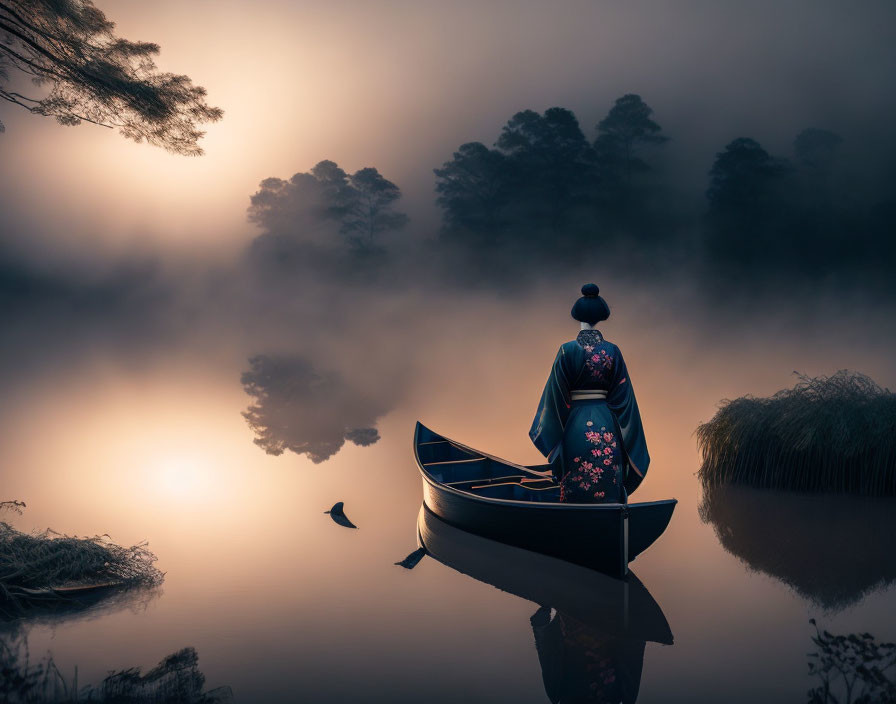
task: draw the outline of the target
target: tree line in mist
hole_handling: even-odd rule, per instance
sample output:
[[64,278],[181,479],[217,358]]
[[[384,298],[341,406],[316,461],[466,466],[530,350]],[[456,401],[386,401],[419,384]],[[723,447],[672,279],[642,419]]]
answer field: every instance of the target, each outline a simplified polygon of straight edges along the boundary
[[[400,207],[401,189],[371,166],[350,174],[329,160],[289,179],[267,178],[252,197],[248,216],[263,232],[252,244],[250,260],[264,276],[337,276],[348,267],[407,279],[406,269],[425,268],[428,274],[489,282],[516,276],[524,280],[552,265],[597,266],[603,276],[610,272],[651,278],[674,275],[733,292],[774,280],[811,289],[821,284],[842,284],[872,292],[896,292],[889,273],[896,259],[896,159],[887,146],[865,163],[846,152],[865,135],[842,136],[813,126],[795,134],[789,154],[771,154],[755,139],[744,135],[722,145],[707,169],[703,194],[682,191],[679,174],[665,163],[661,153],[671,138],[639,95],[628,94],[617,99],[603,119],[584,130],[573,111],[560,107],[516,112],[499,131],[493,143],[461,143],[448,160],[434,169],[434,198],[442,219],[437,234],[413,229]],[[88,0],[73,3],[0,3],[0,28],[8,37],[0,46],[0,100],[69,125],[90,122],[119,129],[126,138],[149,142],[179,154],[200,155],[201,124],[218,121],[224,113],[206,102],[206,91],[186,76],[159,72],[153,61],[159,45],[119,38],[111,21]],[[53,297],[68,284],[22,268],[0,252],[0,298]],[[49,92],[37,97],[20,94],[14,78],[49,87]]]
[[523,273],[552,262],[640,267],[652,275],[671,268],[707,284],[735,289],[774,279],[789,283],[813,284],[828,281],[886,290],[895,253],[896,197],[886,183],[870,189],[855,185],[854,174],[858,167],[843,155],[844,137],[814,126],[795,134],[790,155],[770,154],[755,138],[739,137],[722,146],[706,170],[705,192],[683,199],[676,173],[665,166],[661,151],[671,138],[639,95],[629,94],[621,96],[587,136],[572,110],[554,106],[541,114],[529,109],[516,113],[501,129],[493,146],[474,141],[460,145],[448,160],[434,169],[434,196],[442,219],[438,234],[414,232],[400,207],[401,189],[370,166],[350,174],[329,160],[289,179],[267,178],[250,200],[249,216],[264,232],[253,244],[253,254],[265,263],[277,262],[285,274],[305,263],[347,254],[380,261],[391,256],[414,261],[407,253],[423,246],[426,254],[487,277]]

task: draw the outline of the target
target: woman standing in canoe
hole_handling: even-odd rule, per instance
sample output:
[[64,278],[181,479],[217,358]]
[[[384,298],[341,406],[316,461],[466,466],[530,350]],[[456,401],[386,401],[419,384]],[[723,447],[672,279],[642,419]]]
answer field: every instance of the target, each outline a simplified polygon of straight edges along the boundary
[[595,284],[586,284],[571,311],[571,316],[582,324],[576,339],[561,346],[555,360],[530,431],[530,438],[552,465],[561,487],[561,501],[573,503],[626,502],[627,496],[637,488],[647,472],[649,459],[642,423],[628,371],[619,348],[605,339],[595,325],[609,317],[610,311]]

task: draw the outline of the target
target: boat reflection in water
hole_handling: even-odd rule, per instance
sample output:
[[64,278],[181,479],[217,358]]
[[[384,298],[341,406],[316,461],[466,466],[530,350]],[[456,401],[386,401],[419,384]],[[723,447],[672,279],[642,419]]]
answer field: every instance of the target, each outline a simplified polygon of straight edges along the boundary
[[429,556],[453,569],[538,605],[530,620],[546,692],[551,702],[635,702],[638,695],[646,641],[672,645],[673,636],[662,610],[645,587],[631,571],[625,579],[619,579],[551,557],[493,541],[452,527],[422,505],[418,519],[418,541]]
[[56,626],[74,621],[92,619],[110,613],[126,609],[136,613],[145,611],[151,603],[161,595],[161,588],[157,586],[147,587],[142,586],[130,587],[111,584],[31,591],[31,598],[24,598],[20,594],[15,601],[0,599],[0,637],[7,632],[25,627],[32,627],[36,625],[49,625]]
[[706,488],[700,510],[701,519],[713,525],[722,546],[752,569],[765,573],[787,584],[802,597],[829,611],[842,609],[858,601],[873,590],[884,588],[896,581],[896,553],[892,546],[892,536],[896,534],[896,499],[827,494],[807,494],[750,488],[733,484]]

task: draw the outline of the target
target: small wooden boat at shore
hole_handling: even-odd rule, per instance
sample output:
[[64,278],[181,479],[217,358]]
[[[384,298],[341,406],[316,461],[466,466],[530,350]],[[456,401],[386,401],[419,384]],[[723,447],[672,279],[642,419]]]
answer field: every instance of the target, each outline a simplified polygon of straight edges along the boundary
[[77,613],[105,602],[113,601],[127,591],[127,585],[119,580],[106,582],[86,583],[74,582],[36,588],[17,586],[9,586],[0,597],[0,623],[25,616],[32,618],[43,616],[51,617]]
[[35,599],[46,598],[76,598],[101,592],[105,592],[123,587],[124,583],[120,581],[116,582],[109,581],[97,583],[69,583],[51,587],[35,588],[21,587],[16,590],[19,596]]
[[422,476],[424,504],[437,516],[453,526],[490,539],[555,557],[612,575],[623,576],[628,573],[628,563],[655,542],[667,527],[677,502],[673,499],[639,503],[576,504],[559,502],[559,488],[547,465],[527,466],[514,464],[441,436],[418,422],[414,434],[415,457]]

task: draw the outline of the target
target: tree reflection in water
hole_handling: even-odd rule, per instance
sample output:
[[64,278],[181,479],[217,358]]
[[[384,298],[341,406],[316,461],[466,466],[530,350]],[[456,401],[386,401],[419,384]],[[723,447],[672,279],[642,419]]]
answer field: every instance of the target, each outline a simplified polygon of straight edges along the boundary
[[893,550],[891,536],[896,534],[896,499],[824,494],[804,494],[751,488],[735,485],[722,485],[706,488],[700,510],[702,521],[712,524],[722,546],[752,569],[770,575],[790,586],[801,596],[828,611],[840,610],[858,601],[873,590],[886,587],[896,581],[896,554]]
[[254,442],[268,454],[279,455],[288,450],[298,454],[306,454],[313,463],[322,463],[340,450],[346,440],[360,446],[368,446],[380,440],[375,421],[388,410],[379,400],[367,396],[347,384],[339,374],[319,372],[306,358],[258,355],[249,359],[250,369],[242,374],[241,381],[246,392],[254,399],[243,415],[256,435]]
[[499,589],[535,603],[539,606],[530,619],[546,693],[552,703],[607,702],[631,704],[638,698],[646,641],[672,645],[673,635],[660,607],[633,572],[623,581],[560,560],[485,539],[450,526],[423,507],[418,518],[419,541],[427,554],[449,567]]

